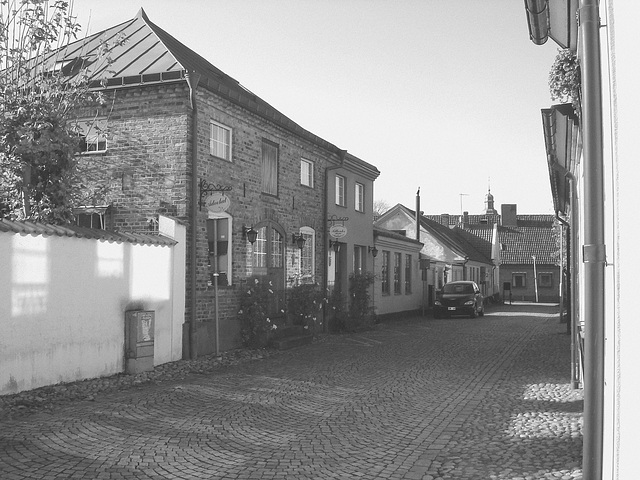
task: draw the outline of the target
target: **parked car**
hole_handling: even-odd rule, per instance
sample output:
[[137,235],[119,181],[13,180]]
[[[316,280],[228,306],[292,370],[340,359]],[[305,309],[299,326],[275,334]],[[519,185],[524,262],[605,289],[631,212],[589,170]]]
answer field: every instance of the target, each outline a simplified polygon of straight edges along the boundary
[[434,304],[434,318],[440,318],[455,315],[468,315],[472,318],[484,315],[484,299],[477,284],[472,281],[455,281],[445,284],[437,295]]

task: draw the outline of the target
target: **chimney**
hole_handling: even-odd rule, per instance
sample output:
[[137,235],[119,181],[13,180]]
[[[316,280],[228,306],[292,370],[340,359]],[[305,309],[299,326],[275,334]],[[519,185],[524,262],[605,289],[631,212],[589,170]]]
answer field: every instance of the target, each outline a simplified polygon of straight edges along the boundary
[[449,221],[450,215],[445,213],[446,214],[441,214],[441,224],[449,228]]
[[502,216],[501,221],[502,225],[506,227],[516,227],[518,223],[517,222],[517,204],[502,204],[501,207]]
[[469,213],[468,211],[464,211],[463,214],[463,219],[462,224],[463,222],[463,227],[469,224]]

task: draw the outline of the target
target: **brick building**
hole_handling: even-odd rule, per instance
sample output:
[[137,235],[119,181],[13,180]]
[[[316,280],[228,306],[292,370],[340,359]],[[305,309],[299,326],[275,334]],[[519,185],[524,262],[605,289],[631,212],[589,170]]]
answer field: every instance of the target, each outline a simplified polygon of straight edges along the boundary
[[[85,147],[80,166],[89,178],[107,189],[101,200],[77,209],[79,223],[117,230],[145,232],[154,230],[158,213],[175,217],[187,226],[186,307],[183,337],[185,357],[231,349],[240,343],[237,317],[239,296],[246,283],[258,278],[270,281],[282,302],[272,305],[274,316],[282,313],[282,303],[287,287],[302,281],[326,285],[327,207],[327,169],[338,169],[366,179],[369,195],[363,198],[368,212],[372,210],[372,183],[379,173],[376,168],[304,129],[157,26],[141,10],[133,19],[66,46],[55,60],[86,65],[95,89],[103,91],[107,103],[81,111],[79,122],[84,125]],[[127,40],[112,51],[113,64],[107,69],[97,67],[96,52],[105,41],[113,43],[121,37]],[[368,236],[372,237],[371,221]]]

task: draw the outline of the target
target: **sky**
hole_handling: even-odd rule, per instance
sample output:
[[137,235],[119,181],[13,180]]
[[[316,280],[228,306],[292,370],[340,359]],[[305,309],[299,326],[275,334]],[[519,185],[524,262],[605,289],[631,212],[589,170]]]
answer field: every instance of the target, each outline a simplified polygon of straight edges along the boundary
[[400,203],[414,209],[416,190],[421,190],[421,210],[428,214],[483,213],[485,197],[489,188],[499,212],[501,204],[517,204],[518,214],[553,213],[540,110],[553,104],[547,84],[548,74],[559,48],[551,41],[538,47],[529,40],[524,3],[513,0],[183,0],[75,0],[73,11],[86,34],[95,33],[131,19],[142,7],[150,20],[304,128],[378,168],[381,173],[374,185],[374,199],[390,206]]

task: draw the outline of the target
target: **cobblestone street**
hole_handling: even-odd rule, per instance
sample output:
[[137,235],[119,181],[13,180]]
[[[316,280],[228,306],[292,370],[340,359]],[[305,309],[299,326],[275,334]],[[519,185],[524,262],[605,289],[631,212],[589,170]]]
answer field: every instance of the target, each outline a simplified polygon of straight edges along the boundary
[[91,400],[74,400],[54,408],[0,420],[0,479],[334,479],[581,479],[582,391],[570,389],[569,337],[557,317],[557,307],[536,305],[507,305],[488,309],[485,317],[441,319],[413,318],[383,323],[373,330],[356,334],[330,335],[311,345],[179,378],[159,379],[101,393]]

